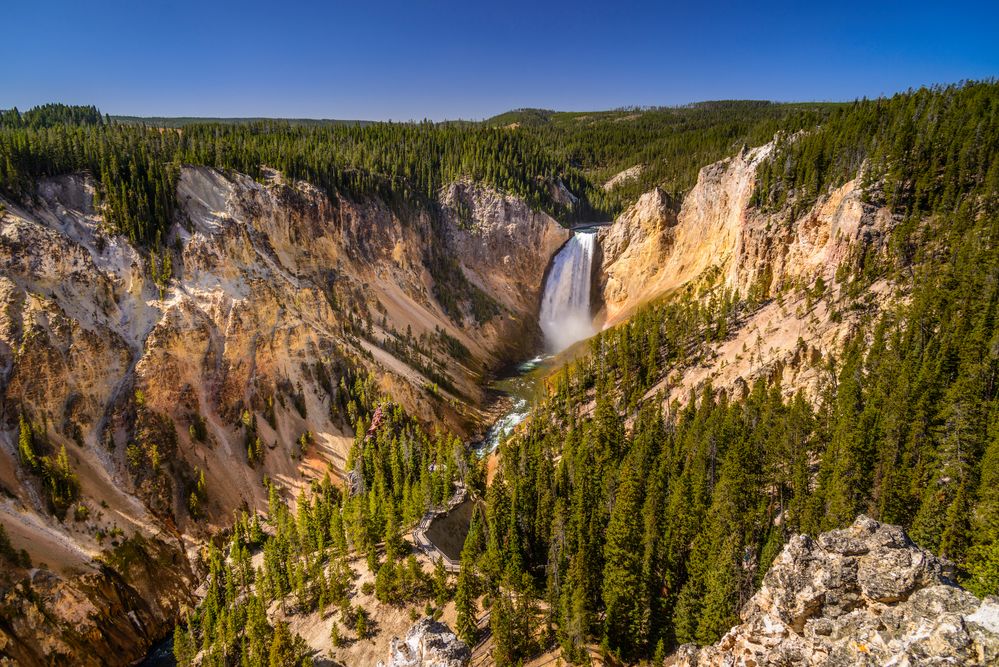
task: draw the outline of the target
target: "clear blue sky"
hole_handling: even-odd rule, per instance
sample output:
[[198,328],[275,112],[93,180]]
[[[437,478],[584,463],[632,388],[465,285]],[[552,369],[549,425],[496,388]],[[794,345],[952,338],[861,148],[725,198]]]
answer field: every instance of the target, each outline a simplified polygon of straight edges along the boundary
[[181,0],[80,1],[76,0],[12,0],[3,9],[4,27],[0,50],[0,108],[26,108],[42,102],[92,103],[111,114],[397,119],[483,118],[509,109],[528,106],[572,110],[603,109],[621,106],[675,104],[711,99],[841,100],[891,93],[924,84],[999,76],[999,1],[820,2],[670,2],[507,0],[503,2],[411,0],[406,2],[257,0],[229,3]]

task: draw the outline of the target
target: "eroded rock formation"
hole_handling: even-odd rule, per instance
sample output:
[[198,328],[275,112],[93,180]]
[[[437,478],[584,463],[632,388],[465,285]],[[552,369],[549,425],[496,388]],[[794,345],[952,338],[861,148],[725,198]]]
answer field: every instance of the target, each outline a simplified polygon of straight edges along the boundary
[[[537,315],[543,278],[551,258],[571,236],[570,231],[558,225],[547,215],[533,210],[523,200],[481,187],[467,181],[459,181],[446,188],[441,198],[449,218],[448,235],[463,272],[484,293],[501,302],[507,310],[506,316],[523,328],[526,322],[534,323]],[[508,353],[522,356],[533,349],[523,344],[532,339],[521,336],[510,339]]]
[[761,588],[740,613],[742,623],[729,631],[716,645],[700,648],[685,644],[668,664],[687,667],[751,665],[999,665],[999,598],[980,599],[956,585],[953,565],[914,545],[901,528],[860,516],[850,528],[824,533],[814,540],[802,534],[791,539],[766,574]]
[[[868,202],[878,198],[861,192],[859,176],[819,200],[812,208],[795,218],[787,211],[762,213],[751,205],[756,167],[772,153],[771,143],[703,168],[696,184],[679,206],[658,189],[645,194],[610,225],[600,230],[601,264],[595,286],[602,309],[597,321],[607,327],[622,321],[643,304],[662,296],[686,292],[703,299],[720,298],[726,290],[760,306],[741,319],[725,341],[705,345],[698,364],[659,384],[652,393],[667,389],[669,398],[684,399],[691,389],[709,381],[720,390],[742,388],[758,377],[781,375],[786,393],[802,389],[813,396],[822,381],[821,365],[854,332],[857,316],[864,309],[846,308],[841,299],[845,287],[837,281],[837,271],[882,254],[896,221],[886,208]],[[852,295],[853,304],[869,302],[873,309],[900,297],[898,287],[879,282],[862,298]]]
[[[91,654],[97,662],[128,662],[171,626],[196,580],[198,541],[231,521],[233,509],[266,507],[265,475],[292,490],[331,468],[342,472],[356,418],[349,394],[354,382],[370,375],[382,390],[427,425],[446,424],[460,433],[477,428],[483,377],[537,337],[536,306],[547,261],[569,234],[550,217],[533,212],[522,202],[468,183],[453,186],[446,195],[466,198],[467,212],[396,210],[377,200],[330,197],[306,182],[289,183],[273,172],[261,183],[239,174],[184,167],[179,177],[177,221],[160,249],[146,253],[107,231],[88,176],[67,176],[40,181],[37,201],[29,206],[4,200],[0,225],[0,485],[0,518],[16,550],[25,549],[35,570],[16,568],[3,576],[4,617],[20,620],[0,627],[0,651],[19,656],[27,664]],[[64,446],[79,483],[79,500],[54,515],[40,480],[17,459],[18,423],[21,416],[33,425],[40,453],[53,455]],[[194,517],[189,505],[194,483],[202,473],[208,490]],[[27,581],[38,594],[30,604],[14,589]],[[159,585],[149,585],[142,570],[158,566]],[[85,610],[118,610],[112,616]],[[247,447],[259,449],[251,462]]]
[[467,646],[457,638],[448,626],[429,618],[423,618],[410,629],[405,639],[394,638],[391,643],[388,663],[379,662],[379,667],[463,667],[469,664],[471,657],[471,652]]

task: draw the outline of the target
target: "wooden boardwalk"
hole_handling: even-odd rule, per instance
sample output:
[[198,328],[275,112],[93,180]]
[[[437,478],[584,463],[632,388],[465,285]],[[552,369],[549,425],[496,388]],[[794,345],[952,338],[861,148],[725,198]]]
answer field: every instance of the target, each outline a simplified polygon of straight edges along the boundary
[[460,484],[453,495],[444,508],[433,508],[427,511],[418,525],[413,531],[414,544],[435,563],[442,562],[446,570],[450,572],[458,572],[460,565],[459,561],[448,556],[427,537],[427,532],[435,519],[446,514],[464,502],[467,496],[467,489]]

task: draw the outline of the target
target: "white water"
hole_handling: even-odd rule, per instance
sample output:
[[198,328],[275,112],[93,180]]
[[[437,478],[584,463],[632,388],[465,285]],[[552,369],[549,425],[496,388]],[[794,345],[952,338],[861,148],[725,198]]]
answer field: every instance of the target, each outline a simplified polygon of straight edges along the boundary
[[590,289],[596,234],[591,231],[575,233],[555,257],[545,282],[539,318],[545,339],[546,353],[524,362],[517,368],[518,372],[492,385],[511,398],[510,409],[492,425],[482,440],[473,446],[480,457],[487,456],[526,418],[536,397],[538,378],[531,373],[558,352],[578,341],[590,337],[595,333],[590,312]]
[[516,374],[499,382],[498,387],[511,398],[510,409],[490,427],[481,441],[473,445],[480,458],[486,456],[497,448],[501,440],[507,437],[529,414],[534,391],[532,384],[525,380],[525,376],[545,361],[548,357],[538,356],[522,363],[517,367]]
[[551,352],[558,352],[578,341],[590,337],[595,333],[590,312],[590,294],[592,262],[595,245],[596,232],[577,232],[559,252],[554,259],[545,284],[539,317],[547,348]]

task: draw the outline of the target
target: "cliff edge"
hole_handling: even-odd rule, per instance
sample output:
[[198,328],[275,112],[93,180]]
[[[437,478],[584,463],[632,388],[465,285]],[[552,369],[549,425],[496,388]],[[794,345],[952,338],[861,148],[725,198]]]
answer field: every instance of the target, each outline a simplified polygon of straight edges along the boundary
[[748,665],[999,665],[999,597],[980,599],[956,585],[954,566],[913,544],[901,528],[861,516],[848,528],[824,533],[814,540],[802,534],[791,539],[765,576],[761,588],[741,611],[742,624],[731,629],[716,645],[706,647],[683,646],[666,664],[681,667]]

